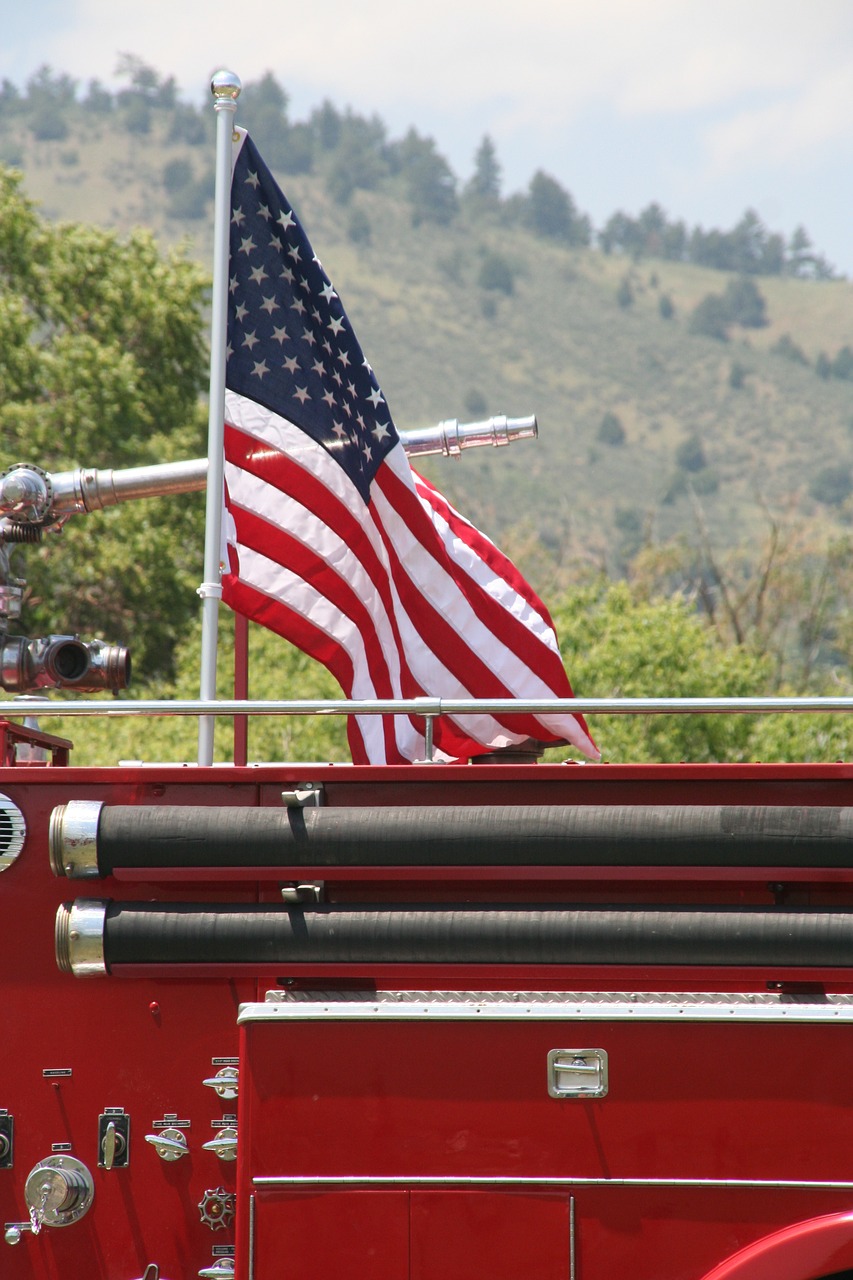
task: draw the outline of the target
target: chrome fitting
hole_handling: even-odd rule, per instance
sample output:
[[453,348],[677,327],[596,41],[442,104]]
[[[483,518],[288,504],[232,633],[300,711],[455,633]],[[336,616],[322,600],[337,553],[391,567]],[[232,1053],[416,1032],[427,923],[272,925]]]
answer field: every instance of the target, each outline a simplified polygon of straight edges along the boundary
[[104,941],[106,914],[108,905],[106,901],[81,899],[71,904],[63,904],[58,908],[55,924],[55,955],[58,968],[63,972],[69,972],[78,977],[105,976],[109,971],[105,961]]
[[50,817],[48,838],[50,862],[54,875],[72,878],[97,878],[99,874],[97,854],[97,835],[101,811],[104,807],[101,801],[78,800],[69,802],[54,809]]

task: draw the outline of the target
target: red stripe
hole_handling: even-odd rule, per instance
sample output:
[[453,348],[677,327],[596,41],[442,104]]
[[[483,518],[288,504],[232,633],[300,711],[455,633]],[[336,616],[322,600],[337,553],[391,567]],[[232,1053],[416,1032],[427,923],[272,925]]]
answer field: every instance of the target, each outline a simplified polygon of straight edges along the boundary
[[456,510],[434,486],[413,470],[416,488],[422,500],[427,501],[446,522],[456,536],[474,551],[476,555],[532,608],[553,631],[554,625],[546,606],[510,560],[500,550],[497,546]]
[[[387,696],[423,697],[425,692],[408,665],[395,616],[395,607],[386,571],[360,523],[321,482],[279,451],[258,443],[252,436],[226,423],[226,454],[228,461],[298,501],[320,521],[344,540],[363,565],[384,605],[400,660],[400,690],[395,692],[389,680]],[[296,572],[319,587],[315,579],[319,573],[332,587],[343,586],[341,578],[328,569],[320,558],[305,552],[302,545],[256,516],[259,524],[248,545]],[[453,758],[465,758],[482,752],[484,746],[458,730],[446,716],[435,724],[435,745]],[[260,537],[261,529],[272,538],[281,538],[280,554],[270,555],[270,541]],[[330,666],[348,696],[352,696],[352,678],[348,683]],[[301,642],[272,622],[266,624],[303,647]],[[424,726],[422,717],[409,717],[411,722],[422,735]],[[356,598],[352,593],[344,610],[352,617]],[[310,558],[298,569],[294,553]],[[244,515],[234,511],[235,517],[242,524]],[[322,592],[334,599],[334,589]],[[265,612],[272,617],[271,601]],[[326,519],[326,512],[333,512],[333,519]],[[392,756],[398,752],[395,738]],[[371,621],[370,632],[375,634]]]
[[[283,566],[309,583],[312,589],[329,601],[338,613],[352,622],[364,647],[367,670],[376,697],[395,697],[395,690],[372,617],[351,586],[312,551],[293,537],[255,513],[239,507],[231,499],[228,506],[235,520],[238,542]],[[390,761],[399,755],[390,719],[383,723],[386,739],[386,759]],[[353,686],[351,682],[348,691],[351,697]]]
[[[324,664],[345,691],[352,686],[352,663],[346,651],[332,642],[326,633],[314,627],[302,615],[256,590],[249,584],[240,579],[236,553],[233,548],[229,548],[230,573],[223,574],[223,599],[228,606],[287,639],[309,655]],[[348,717],[347,734],[353,763],[372,763],[354,717]]]
[[[414,607],[415,596],[428,625],[420,629],[429,631],[434,649],[441,653],[443,662],[476,697],[511,698],[515,695],[465,642],[464,638],[443,618],[410,581],[405,574],[395,580],[405,607]],[[398,516],[433,558],[440,561],[481,621],[501,640],[510,614],[495,601],[488,598],[487,607],[483,607],[486,598],[482,590],[465,575],[459,575],[418,502],[417,495],[409,494],[394,475],[386,485],[391,470],[386,468],[378,474],[376,480]],[[545,740],[557,736],[532,715],[520,714],[493,717],[496,721],[511,732]],[[532,669],[536,672],[543,649],[553,658],[553,653],[537,641]],[[560,664],[564,682],[569,685]],[[570,692],[559,696],[572,696]]]
[[[402,519],[422,545],[454,580],[475,614],[491,634],[495,635],[519,660],[527,669],[533,672],[548,685],[553,696],[572,697],[571,688],[560,657],[523,622],[517,618],[497,599],[466,573],[463,566],[453,559],[420,504],[419,497],[394,475],[394,493],[382,478],[382,487]],[[467,527],[460,530],[460,534],[467,543],[466,535],[473,527],[464,522]],[[545,609],[531,591],[532,598],[538,604],[537,613]]]

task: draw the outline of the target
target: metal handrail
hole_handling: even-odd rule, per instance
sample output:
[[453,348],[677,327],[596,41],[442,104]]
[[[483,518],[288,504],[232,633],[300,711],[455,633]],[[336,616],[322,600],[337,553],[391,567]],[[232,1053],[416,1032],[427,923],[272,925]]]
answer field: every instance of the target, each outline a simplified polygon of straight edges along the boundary
[[688,714],[809,714],[853,712],[853,697],[734,697],[517,699],[429,698],[354,700],[349,699],[285,700],[116,699],[110,702],[93,699],[57,700],[28,693],[25,700],[0,702],[0,718],[28,715],[125,717],[130,716],[216,716],[255,715],[267,716],[314,715],[414,715],[430,718],[478,713],[497,715],[528,714],[544,715],[553,714],[681,715]]

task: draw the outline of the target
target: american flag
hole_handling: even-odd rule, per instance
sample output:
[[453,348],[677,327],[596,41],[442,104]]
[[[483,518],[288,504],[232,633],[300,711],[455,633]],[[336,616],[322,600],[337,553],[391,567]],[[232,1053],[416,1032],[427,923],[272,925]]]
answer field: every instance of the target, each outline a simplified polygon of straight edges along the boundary
[[[572,696],[548,612],[511,563],[427,482],[412,471],[377,379],[366,360],[336,292],[285,198],[244,130],[237,130],[232,181],[225,440],[227,562],[222,596],[233,609],[270,628],[326,665],[350,699],[433,697],[529,698]],[[434,742],[438,758],[465,758],[525,740],[567,740],[592,759],[598,755],[580,715],[470,715],[436,720]],[[349,743],[354,763],[395,763],[423,758],[425,746],[422,718],[350,716]]]

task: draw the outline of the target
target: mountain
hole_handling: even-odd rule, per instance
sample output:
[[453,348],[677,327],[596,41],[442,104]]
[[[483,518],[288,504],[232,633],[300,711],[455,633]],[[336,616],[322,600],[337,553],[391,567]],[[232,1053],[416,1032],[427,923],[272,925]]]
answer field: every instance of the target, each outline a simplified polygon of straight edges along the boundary
[[[754,546],[765,534],[769,512],[794,511],[833,534],[848,528],[853,480],[849,461],[853,418],[853,326],[853,285],[844,280],[753,276],[749,281],[759,314],[727,322],[717,338],[702,329],[695,310],[710,295],[725,298],[738,283],[734,275],[685,262],[609,253],[536,234],[512,215],[512,203],[466,200],[442,223],[412,209],[411,185],[392,171],[371,189],[335,187],[329,163],[293,174],[273,166],[346,306],[400,428],[420,426],[451,416],[465,421],[495,413],[538,415],[541,438],[500,451],[471,451],[460,462],[434,461],[423,466],[461,510],[511,552],[567,566],[580,560],[618,573],[643,541],[696,536],[702,523],[716,547]],[[23,118],[1,158],[21,166],[25,189],[50,219],[94,222],[124,231],[137,224],[150,226],[165,245],[182,242],[204,264],[211,262],[211,145],[175,126],[176,115],[154,112],[146,130],[128,130],[126,113],[74,109],[66,137],[43,138]],[[78,459],[81,465],[110,466],[108,441],[101,457]],[[239,121],[252,125],[241,99]]]

